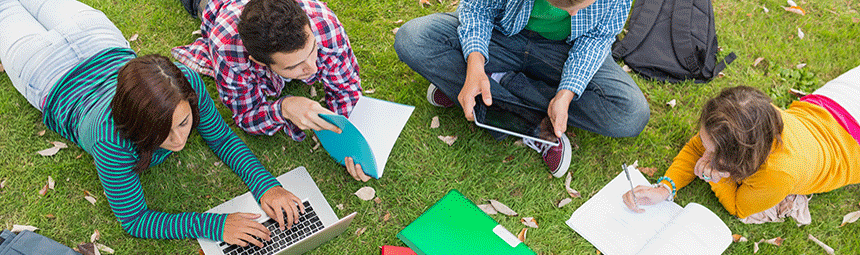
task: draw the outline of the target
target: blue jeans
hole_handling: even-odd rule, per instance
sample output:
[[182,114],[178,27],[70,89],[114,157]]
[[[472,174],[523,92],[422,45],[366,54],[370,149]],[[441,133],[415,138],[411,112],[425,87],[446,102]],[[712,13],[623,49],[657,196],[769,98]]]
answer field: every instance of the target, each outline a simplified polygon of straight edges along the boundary
[[41,111],[44,100],[52,88],[60,78],[78,64],[104,49],[114,47],[129,47],[128,43],[122,34],[103,13],[75,0],[0,0],[0,59],[14,87],[35,107]]
[[[540,109],[548,109],[549,102],[555,96],[566,59],[571,46],[565,42],[546,39],[534,32],[526,30],[510,37],[494,29],[489,45],[489,58],[485,67],[487,73],[507,73],[498,83],[490,78],[492,99],[518,103]],[[568,125],[610,137],[636,137],[644,128],[650,116],[649,106],[641,91],[629,75],[622,70],[607,53],[607,58],[589,83],[579,99],[570,103]],[[459,23],[456,13],[437,13],[411,20],[403,25],[396,34],[395,49],[401,60],[436,86],[458,105],[457,97],[464,84],[466,75],[466,65],[457,31]]]

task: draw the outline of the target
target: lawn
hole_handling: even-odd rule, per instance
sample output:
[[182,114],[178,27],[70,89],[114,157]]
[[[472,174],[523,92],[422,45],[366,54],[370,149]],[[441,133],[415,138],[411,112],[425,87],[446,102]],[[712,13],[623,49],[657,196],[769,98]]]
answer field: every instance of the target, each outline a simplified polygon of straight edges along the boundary
[[[783,11],[783,0],[717,0],[713,2],[722,53],[735,52],[739,58],[724,71],[725,76],[707,84],[650,82],[633,75],[651,105],[651,119],[643,133],[635,138],[610,138],[579,130],[570,131],[577,145],[570,169],[574,175],[572,186],[584,195],[561,209],[553,204],[567,196],[561,179],[550,178],[539,155],[529,148],[517,146],[514,139],[496,141],[473,124],[465,121],[461,109],[432,107],[423,97],[429,83],[398,60],[392,46],[398,21],[454,10],[453,0],[431,1],[432,5],[423,7],[415,0],[329,0],[327,5],[338,15],[346,29],[360,65],[364,88],[371,97],[417,106],[393,150],[383,178],[365,183],[356,182],[323,150],[312,150],[314,141],[294,142],[282,133],[270,137],[247,135],[236,128],[223,105],[218,104],[222,115],[273,175],[280,175],[298,166],[306,166],[331,204],[342,204],[344,209],[334,209],[340,217],[356,211],[359,215],[344,234],[311,252],[315,254],[379,254],[379,245],[405,245],[394,235],[450,190],[456,188],[477,204],[495,198],[526,217],[535,217],[541,228],[529,230],[525,243],[540,254],[596,254],[595,248],[563,223],[571,213],[617,174],[621,164],[639,160],[640,165],[659,169],[652,181],[665,171],[678,151],[694,132],[700,106],[723,88],[740,85],[756,86],[771,95],[778,106],[784,107],[796,99],[787,92],[791,88],[811,91],[860,63],[860,0],[797,1],[808,13],[804,16]],[[7,75],[0,75],[0,120],[0,179],[6,183],[0,191],[0,227],[11,228],[13,224],[32,225],[42,234],[70,247],[89,240],[94,230],[100,230],[102,243],[117,250],[117,254],[196,254],[199,247],[195,240],[156,240],[135,238],[123,231],[106,202],[91,157],[74,145],[48,158],[35,153],[52,146],[51,141],[71,143],[54,132],[39,133],[47,128],[41,123],[41,114],[14,90]],[[813,224],[799,228],[793,221],[746,226],[725,211],[705,183],[698,181],[679,191],[676,202],[683,205],[693,201],[704,205],[721,217],[732,231],[754,241],[780,236],[788,240],[781,246],[761,245],[761,254],[820,254],[822,250],[805,237],[811,233],[843,255],[860,251],[860,222],[839,227],[843,215],[860,209],[857,184],[815,196],[810,202]],[[203,211],[248,190],[241,180],[219,161],[198,135],[193,134],[184,150],[140,176],[150,209],[168,212]],[[201,22],[188,16],[177,0],[126,1],[108,0],[82,0],[88,4],[105,12],[126,36],[140,35],[130,44],[139,54],[168,54],[171,47],[190,43]],[[364,186],[374,187],[381,202],[361,201],[351,193]],[[523,227],[519,217],[491,216],[515,234]],[[750,254],[753,248],[752,242],[731,244],[726,254]],[[309,96],[309,86],[293,83],[285,93]],[[43,196],[38,193],[50,175],[57,182],[56,189]],[[436,138],[440,134],[460,137],[451,147]],[[428,126],[433,116],[440,116],[441,128],[431,130]],[[87,190],[98,199],[94,206],[82,198]],[[212,78],[205,81],[211,94],[217,95]],[[755,58],[764,57],[768,64],[752,67]],[[672,99],[678,100],[674,108],[665,104]],[[798,27],[806,34],[802,39],[798,37]],[[358,228],[367,228],[363,234],[355,234]]]

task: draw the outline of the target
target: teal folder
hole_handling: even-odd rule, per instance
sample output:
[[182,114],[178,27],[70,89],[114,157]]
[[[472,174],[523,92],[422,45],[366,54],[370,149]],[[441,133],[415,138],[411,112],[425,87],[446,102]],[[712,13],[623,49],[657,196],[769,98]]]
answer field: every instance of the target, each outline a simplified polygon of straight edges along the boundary
[[342,115],[319,114],[320,117],[341,129],[341,135],[332,131],[326,130],[314,131],[319,139],[322,146],[339,164],[344,165],[346,157],[352,157],[355,163],[361,165],[362,169],[367,175],[377,179],[382,175],[378,172],[376,160],[370,147],[368,142],[357,128]]
[[396,236],[418,254],[429,254],[433,255],[442,254],[535,254],[533,251],[502,226],[482,211],[473,203],[456,190],[451,191],[400,232]]

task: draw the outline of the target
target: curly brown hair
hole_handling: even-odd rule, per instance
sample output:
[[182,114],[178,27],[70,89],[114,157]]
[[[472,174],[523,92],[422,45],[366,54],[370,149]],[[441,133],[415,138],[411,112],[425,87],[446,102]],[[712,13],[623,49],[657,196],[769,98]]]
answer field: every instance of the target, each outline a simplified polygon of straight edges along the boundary
[[707,101],[701,112],[699,124],[711,137],[715,146],[713,158],[710,163],[710,167],[719,171],[729,172],[732,178],[738,181],[742,180],[755,173],[766,160],[775,144],[781,144],[781,135],[783,128],[783,123],[779,111],[771,103],[771,99],[758,89],[744,86],[724,89],[718,96]]

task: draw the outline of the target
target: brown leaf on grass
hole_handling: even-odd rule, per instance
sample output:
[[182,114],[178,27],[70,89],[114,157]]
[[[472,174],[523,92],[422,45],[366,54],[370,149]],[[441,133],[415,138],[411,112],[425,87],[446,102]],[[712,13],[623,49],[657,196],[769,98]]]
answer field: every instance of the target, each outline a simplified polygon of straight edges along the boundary
[[793,88],[789,90],[789,93],[797,97],[803,97],[807,95],[809,94],[805,92],[800,90],[794,89]]
[[358,236],[359,236],[365,232],[367,228],[368,227],[363,227],[361,228],[360,228],[355,231],[355,235]]
[[803,38],[804,40],[805,34],[799,27],[797,28],[798,34],[798,38],[802,40]]
[[85,190],[84,192],[85,194],[84,199],[91,203],[93,205],[95,205],[96,201],[97,201],[95,197],[89,192]]
[[95,247],[99,250],[105,252],[109,254],[114,254],[115,252],[113,249],[103,244],[99,243],[94,243]]
[[98,229],[95,229],[93,233],[90,238],[90,242],[96,243],[94,242],[100,239],[100,231],[99,233]]
[[41,190],[40,189],[39,194],[43,196],[46,195],[46,194],[48,190],[48,186],[50,185],[46,184],[45,184]]
[[135,33],[137,34],[132,35],[128,40],[129,42],[133,42],[137,40],[138,40],[139,36],[139,34]]
[[637,169],[644,174],[648,175],[649,177],[653,177],[657,170],[656,168],[645,167],[641,167]]
[[[78,154],[75,158],[76,159],[80,159],[83,155],[83,153]],[[181,161],[178,162],[181,164]]]
[[198,36],[202,36],[202,30],[199,29],[194,31],[190,34]]
[[368,89],[367,91],[366,89],[364,93],[367,94],[371,94],[375,93],[375,89]]
[[807,14],[805,12],[805,10],[798,6],[791,6],[789,7],[783,7],[785,11],[786,11],[798,14],[803,16],[803,15]]
[[422,8],[426,5],[431,5],[430,1],[428,0],[419,0],[419,4]]
[[399,20],[392,22],[395,24],[400,24],[404,23],[404,20],[403,19],[399,19]]
[[632,71],[632,70],[628,65],[624,65],[623,67],[622,65],[622,70],[627,73],[633,72]]
[[361,199],[361,200],[368,201],[374,198],[375,196],[375,191],[376,190],[371,187],[366,186],[361,188],[354,193],[357,197]]
[[316,90],[314,86],[309,86],[310,88],[310,92],[309,90],[310,96],[311,97],[317,97],[317,95],[318,95]]
[[509,162],[515,158],[513,155],[508,155],[510,156],[505,157],[502,162],[502,163],[506,163]]
[[33,232],[31,231],[34,231],[38,229],[38,228],[33,226],[27,225],[13,225],[12,229],[10,231],[14,233],[19,233],[25,230]]
[[523,139],[519,139],[520,140],[516,140],[514,143],[514,145],[519,147],[523,147],[525,146],[522,140]]
[[0,181],[0,189],[5,188],[7,180],[8,179],[3,179],[5,180]]
[[217,161],[212,164],[216,167],[217,167],[221,166],[223,163],[221,161]]
[[55,182],[51,176],[48,176],[47,185],[48,188],[52,190],[56,189],[55,188]]
[[754,254],[758,252],[759,248],[759,242],[762,242],[760,241],[758,242],[755,242],[754,245],[753,250]]
[[491,204],[482,204],[477,206],[484,212],[489,215],[494,215],[498,213],[495,209]]
[[531,217],[525,217],[521,219],[521,223],[522,223],[527,226],[533,228],[538,228],[537,222],[536,222],[535,218]]
[[81,243],[83,244],[79,244],[76,248],[78,252],[84,255],[95,255],[100,253],[93,243]]
[[54,142],[51,142],[54,146],[59,148],[62,149],[68,148],[68,147],[65,143],[56,141],[52,141]]
[[525,242],[526,235],[528,228],[524,228],[518,233],[517,237],[521,242]]
[[761,57],[759,57],[755,59],[752,66],[755,67],[759,65],[764,59],[765,61],[765,58]]
[[737,243],[738,242],[746,242],[748,241],[747,238],[744,237],[738,234],[734,234],[732,235],[733,239],[733,242]]
[[761,6],[762,10],[763,8],[764,13],[769,13],[770,10],[764,6]]
[[567,192],[569,195],[570,196],[574,198],[578,198],[581,197],[581,193],[575,190],[570,187],[570,184],[572,180],[572,173],[570,172],[568,172],[565,182],[565,188]]
[[392,33],[396,35],[397,32],[399,31],[400,27],[396,27],[395,29],[394,27],[391,31]]
[[57,147],[55,146],[53,147],[39,151],[37,153],[42,156],[52,156],[58,153],[60,149],[60,148]]
[[718,78],[722,78],[725,77],[725,73],[721,72],[719,72],[717,76]]
[[455,141],[456,141],[458,137],[456,136],[437,136],[438,138],[450,146],[452,146]]
[[382,220],[383,222],[387,222],[390,218],[391,215],[390,212],[388,212],[383,216]]
[[5,72],[5,70],[2,64],[0,64],[0,72]]
[[496,200],[488,200],[493,207],[493,208],[500,213],[510,216],[516,216],[519,214],[517,213],[507,206]]
[[812,241],[825,250],[825,252],[831,255],[834,255],[835,253],[834,249],[825,244],[812,235],[810,234],[808,234],[808,239],[812,240]]
[[801,63],[797,65],[796,66],[797,69],[801,69],[807,65],[806,63]]
[[342,204],[337,204],[336,207],[337,208],[340,210],[343,210],[344,209],[344,205]]
[[316,136],[314,136],[316,135],[312,136],[312,140],[313,140],[315,144],[312,149],[312,151],[316,151],[321,145],[321,144]]
[[376,204],[380,204],[382,202],[380,198],[378,197],[377,197],[373,199]]
[[440,127],[440,123],[439,118],[438,116],[434,116],[433,118],[432,116],[431,122],[429,127],[432,129],[438,128]]
[[570,198],[565,198],[558,202],[557,207],[560,208],[564,207],[566,205],[572,201],[572,199]]
[[778,246],[782,246],[780,245],[786,240],[780,237],[776,237],[776,238],[769,239],[767,240],[763,240],[763,242],[771,244]]
[[677,103],[676,99],[673,99],[669,101],[665,104],[671,107],[672,108],[674,108],[675,107]]
[[46,132],[46,130],[42,130],[36,133],[38,134],[36,135],[40,136],[44,136]]
[[860,219],[860,211],[855,211],[850,213],[849,213],[844,216],[843,215],[843,220],[841,225],[840,226],[840,227],[845,225],[849,223],[853,223]]
[[44,215],[44,217],[50,220],[52,220],[56,219],[56,216],[52,214],[48,214]]

